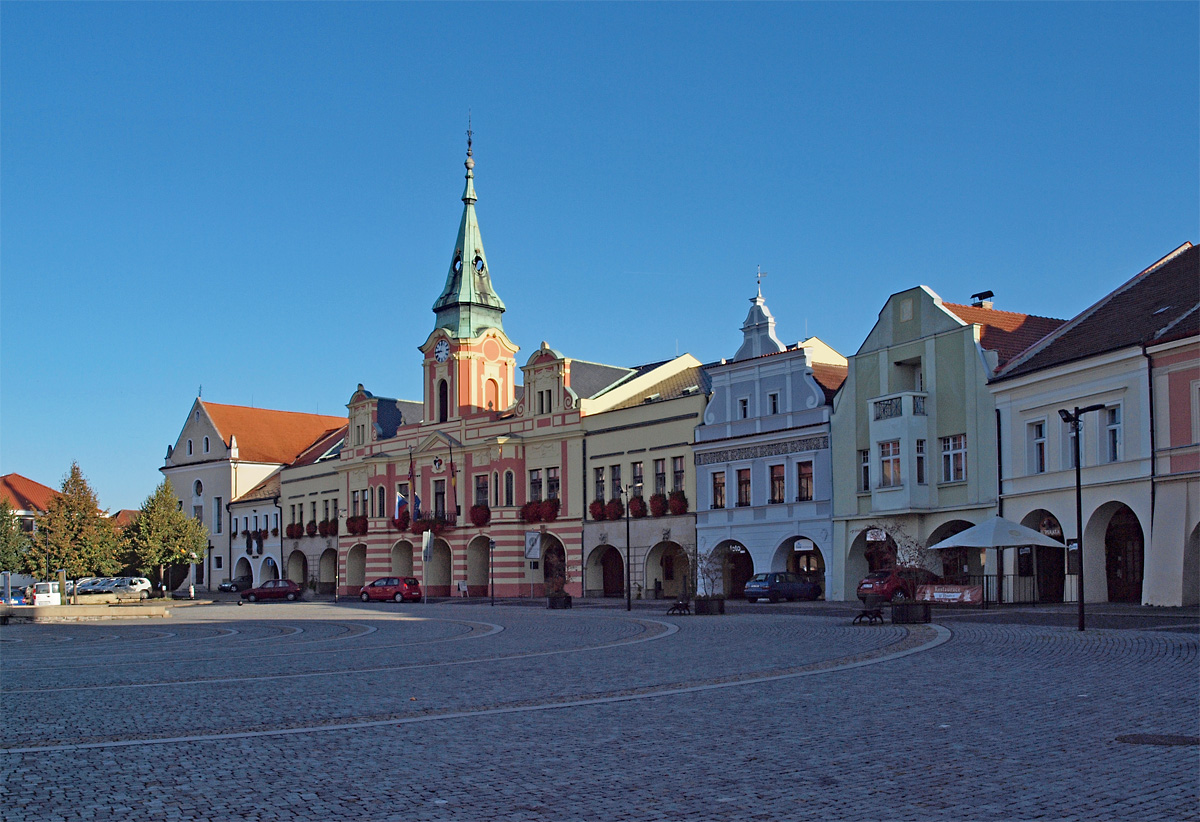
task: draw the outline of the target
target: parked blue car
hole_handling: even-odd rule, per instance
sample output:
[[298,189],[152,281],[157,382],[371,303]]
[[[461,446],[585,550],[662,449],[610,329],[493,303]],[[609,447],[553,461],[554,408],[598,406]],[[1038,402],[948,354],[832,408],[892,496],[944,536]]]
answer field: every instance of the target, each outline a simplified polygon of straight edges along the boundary
[[756,573],[745,585],[745,597],[748,602],[755,602],[762,597],[773,603],[785,598],[790,601],[798,600],[815,600],[821,596],[822,590],[819,584],[799,574],[787,572]]

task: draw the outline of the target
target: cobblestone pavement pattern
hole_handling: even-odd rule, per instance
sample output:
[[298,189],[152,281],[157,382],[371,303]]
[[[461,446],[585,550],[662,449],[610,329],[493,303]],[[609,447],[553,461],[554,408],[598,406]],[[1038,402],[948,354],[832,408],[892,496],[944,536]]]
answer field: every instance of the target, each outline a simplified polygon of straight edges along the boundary
[[168,621],[9,625],[0,630],[0,703],[6,728],[0,751],[2,820],[630,820],[1200,819],[1200,747],[1118,742],[1126,734],[1200,736],[1200,640],[1189,632],[1095,629],[948,619],[934,626],[852,626],[846,613],[745,610],[723,617],[664,617],[661,612],[582,609],[563,611],[472,605],[262,604],[245,608],[222,603],[178,609]]

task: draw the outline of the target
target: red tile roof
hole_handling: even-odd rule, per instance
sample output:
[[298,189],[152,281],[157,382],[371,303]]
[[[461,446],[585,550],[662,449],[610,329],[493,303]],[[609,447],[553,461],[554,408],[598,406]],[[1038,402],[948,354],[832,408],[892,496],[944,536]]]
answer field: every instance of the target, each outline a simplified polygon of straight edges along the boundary
[[0,478],[0,498],[6,499],[14,510],[47,512],[50,500],[60,495],[58,491],[15,473],[11,473]]
[[111,519],[118,530],[123,530],[135,521],[140,515],[141,511],[137,509],[122,509],[111,515]]
[[337,430],[323,434],[317,441],[309,445],[291,464],[294,467],[313,464],[346,437],[348,430],[348,425],[343,425]]
[[346,418],[212,403],[200,400],[202,405],[228,447],[231,436],[236,436],[239,449],[239,459],[260,462],[289,464],[319,438],[346,425]]
[[1128,347],[1155,343],[1178,327],[1186,327],[1200,300],[1200,248],[1187,243],[1135,276],[1078,315],[1050,337],[1026,352],[998,376],[1002,379]]
[[825,363],[813,362],[810,367],[814,378],[824,390],[826,402],[831,404],[836,393],[847,377],[848,369],[847,365],[840,365]]
[[980,340],[981,346],[986,350],[998,351],[1001,366],[1064,324],[1065,320],[998,310],[981,306],[955,304],[943,302],[943,306],[965,322],[982,325]]

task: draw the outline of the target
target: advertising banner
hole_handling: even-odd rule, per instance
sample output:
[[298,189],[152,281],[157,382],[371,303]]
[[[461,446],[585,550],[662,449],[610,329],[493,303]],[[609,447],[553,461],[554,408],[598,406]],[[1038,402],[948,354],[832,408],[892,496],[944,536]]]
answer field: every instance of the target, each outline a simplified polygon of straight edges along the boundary
[[952,603],[981,604],[983,600],[983,586],[977,586],[940,584],[942,585],[923,585],[917,587],[916,600],[921,601],[940,603]]

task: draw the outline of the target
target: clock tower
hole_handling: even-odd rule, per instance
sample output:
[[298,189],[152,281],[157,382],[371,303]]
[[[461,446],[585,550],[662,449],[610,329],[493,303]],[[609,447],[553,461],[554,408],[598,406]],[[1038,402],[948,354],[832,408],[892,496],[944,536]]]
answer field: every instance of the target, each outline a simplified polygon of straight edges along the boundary
[[434,304],[435,328],[420,349],[424,355],[425,392],[425,421],[435,423],[448,421],[467,414],[499,412],[511,406],[514,400],[515,354],[519,348],[506,337],[502,327],[504,304],[493,288],[475,210],[476,195],[473,184],[472,132],[468,130],[466,185],[462,198],[464,209],[444,289]]

